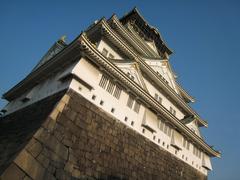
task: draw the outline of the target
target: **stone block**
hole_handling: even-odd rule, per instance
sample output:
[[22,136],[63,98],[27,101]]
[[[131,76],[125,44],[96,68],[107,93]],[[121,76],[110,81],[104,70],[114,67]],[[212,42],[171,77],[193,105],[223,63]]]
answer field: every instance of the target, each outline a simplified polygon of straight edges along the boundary
[[26,174],[27,174],[33,179],[43,179],[44,173],[45,173],[45,169],[41,165],[40,163],[36,161],[32,155],[25,150],[23,150],[17,157],[14,161],[19,167],[24,170]]
[[22,180],[25,175],[25,173],[14,163],[12,163],[3,173],[0,177],[0,179],[5,180]]
[[22,179],[25,180],[33,180],[28,176],[26,176]]
[[37,141],[35,139],[35,143],[34,143],[26,149],[31,153],[33,157],[37,157],[40,153],[42,150],[43,149],[41,144]]
[[58,116],[59,112],[57,109],[54,109],[49,116],[51,119],[56,120]]
[[76,178],[80,178],[81,176],[81,172],[77,169],[73,169],[72,174],[71,175]]
[[67,94],[65,94],[61,99],[61,101],[65,103],[65,104],[69,104],[68,103],[70,99],[70,96]]
[[65,146],[60,142],[51,134],[47,132],[47,131],[43,129],[42,131],[41,129],[41,134],[36,137],[37,139],[50,149],[58,155],[62,157],[63,159],[67,160],[68,154],[68,148]]
[[47,168],[49,164],[50,160],[42,154],[40,154],[37,158],[37,159],[44,168]]
[[72,173],[72,172],[74,168],[74,164],[71,162],[69,161],[65,164],[64,171],[68,171],[66,172]]

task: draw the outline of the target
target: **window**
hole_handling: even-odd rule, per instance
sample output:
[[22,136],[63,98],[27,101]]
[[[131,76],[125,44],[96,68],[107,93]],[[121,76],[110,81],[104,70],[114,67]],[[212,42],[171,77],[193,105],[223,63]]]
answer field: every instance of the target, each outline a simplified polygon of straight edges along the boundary
[[113,94],[114,97],[118,99],[119,99],[121,94],[122,90],[120,86],[115,84],[112,80],[108,80],[110,79],[106,76],[104,75],[103,74],[99,83],[100,88],[101,87],[111,94]]
[[158,143],[160,143],[160,139],[158,139]]
[[92,100],[95,100],[96,98],[96,96],[94,95],[92,95]]
[[103,88],[104,89],[105,89],[108,81],[108,78],[104,75],[103,74],[99,83],[99,86]]
[[183,146],[185,149],[186,145],[186,140],[187,139],[183,138]]
[[131,123],[132,127],[134,125],[134,121],[132,121]]
[[113,109],[112,107],[111,112],[114,113],[115,111],[114,107]]
[[158,127],[160,129],[162,122],[159,118]]
[[161,122],[160,130],[163,131],[165,123],[162,121]]
[[162,98],[156,93],[155,93],[154,97],[158,102],[162,104]]
[[122,91],[120,87],[116,85],[116,86],[113,96],[117,98],[118,100],[120,98],[121,92]]
[[112,94],[114,87],[114,83],[111,81],[109,81],[106,91],[107,89],[107,93],[108,91],[111,95]]
[[172,133],[172,128],[170,127],[169,126],[167,135],[170,137]]
[[109,57],[110,59],[114,59],[114,56],[110,53],[109,52]]
[[155,140],[156,136],[153,136],[153,140]]
[[129,117],[125,117],[124,120],[125,121],[127,122],[128,118]]
[[189,150],[190,144],[189,140],[188,142],[187,140],[187,150]]
[[134,110],[137,114],[138,113],[140,108],[140,103],[136,101],[135,100]]
[[108,52],[107,49],[103,48],[102,53],[103,55],[107,57]]
[[142,133],[144,134],[145,133],[145,129],[142,129]]
[[176,110],[171,107],[170,106],[170,111],[175,117],[176,113]]
[[130,108],[132,108],[133,102],[134,101],[132,96],[129,96],[127,103],[127,106]]
[[161,105],[162,103],[162,99],[159,95],[158,101]]
[[189,150],[190,144],[190,142],[184,138],[183,139],[183,147],[187,149],[188,150]]
[[101,100],[100,103],[100,105],[103,105],[104,103],[105,102]]
[[127,71],[127,75],[133,80],[134,80],[134,76],[130,74],[132,73],[128,72]]
[[165,134],[167,134],[168,130],[169,126],[168,128],[168,125],[165,124],[164,131]]

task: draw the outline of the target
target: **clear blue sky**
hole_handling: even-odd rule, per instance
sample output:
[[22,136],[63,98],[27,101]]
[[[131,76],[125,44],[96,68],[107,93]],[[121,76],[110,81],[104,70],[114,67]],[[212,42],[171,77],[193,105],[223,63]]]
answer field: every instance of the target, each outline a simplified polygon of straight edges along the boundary
[[[0,2],[0,60],[1,64],[0,75],[0,94],[2,94],[26,76],[37,62],[54,42],[63,35],[67,35],[68,42],[73,40],[80,32],[97,19],[99,19],[104,15],[107,19],[115,12],[119,18],[136,6],[147,20],[151,24],[158,28],[170,48],[174,50],[171,60],[174,69],[179,77],[179,81],[187,91],[196,98],[196,102],[192,106],[201,116],[209,122],[209,127],[202,130],[203,134],[206,138],[207,142],[222,151],[222,159],[213,159],[213,166],[214,170],[209,176],[209,180],[240,180],[240,174],[239,168],[240,154],[240,107],[239,103],[240,99],[240,69],[240,60],[239,56],[240,50],[240,1],[223,1],[219,0],[213,1],[193,1],[189,0],[163,1],[112,1],[42,1],[12,1],[8,0]],[[0,108],[6,103],[2,100],[0,100]]]

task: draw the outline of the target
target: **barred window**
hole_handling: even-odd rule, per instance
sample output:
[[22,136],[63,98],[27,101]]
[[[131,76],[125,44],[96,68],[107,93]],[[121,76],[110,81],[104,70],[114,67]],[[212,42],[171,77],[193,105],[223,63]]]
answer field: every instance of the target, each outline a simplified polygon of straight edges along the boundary
[[110,53],[109,52],[109,57],[110,59],[114,59],[114,56]]
[[104,89],[105,89],[108,81],[108,78],[104,75],[103,74],[99,83],[99,86],[103,88]]
[[114,89],[114,85],[115,86],[113,82],[111,81],[109,81],[108,85],[106,91],[107,89],[107,93],[108,91],[111,95]]
[[175,117],[176,113],[176,110],[171,107],[170,106],[170,111]]
[[140,108],[140,103],[136,101],[135,100],[134,110],[137,114],[138,113]]
[[165,134],[167,134],[168,129],[168,125],[165,124],[164,131]]
[[159,118],[158,127],[160,129],[162,122]]
[[186,147],[186,143],[187,143],[185,138],[183,138],[183,147],[185,148]]
[[195,156],[196,153],[196,149],[194,145],[193,147],[193,153]]
[[170,126],[168,129],[168,136],[170,137],[172,132],[172,128]]
[[163,131],[165,123],[163,122],[161,122],[160,130]]
[[161,105],[162,103],[162,99],[159,95],[158,100],[158,101]]
[[117,98],[118,100],[120,98],[121,92],[122,91],[120,87],[117,85],[116,86],[113,96]]
[[187,148],[189,151],[190,144],[189,140],[188,142],[187,140]]
[[154,98],[160,103],[162,103],[162,98],[156,93],[155,92]]
[[134,101],[133,97],[129,95],[128,101],[127,102],[127,106],[130,108],[132,108],[133,102]]
[[107,57],[108,52],[107,49],[103,48],[102,53],[103,55]]

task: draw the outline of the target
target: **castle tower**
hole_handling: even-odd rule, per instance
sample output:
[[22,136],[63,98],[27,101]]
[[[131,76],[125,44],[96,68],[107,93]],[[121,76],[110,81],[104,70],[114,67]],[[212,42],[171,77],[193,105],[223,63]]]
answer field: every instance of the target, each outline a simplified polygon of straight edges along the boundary
[[68,45],[63,37],[55,43],[43,57],[29,75],[2,96],[10,102],[3,108],[0,123],[0,173],[1,179],[85,179],[89,178],[104,179],[177,179],[201,180],[207,179],[208,170],[212,170],[211,157],[220,157],[220,153],[207,144],[200,133],[200,128],[209,126],[188,104],[195,101],[178,83],[169,60],[172,51],[165,43],[158,30],[146,21],[136,8],[135,8],[120,19],[115,14],[108,19],[102,18],[93,24]]

